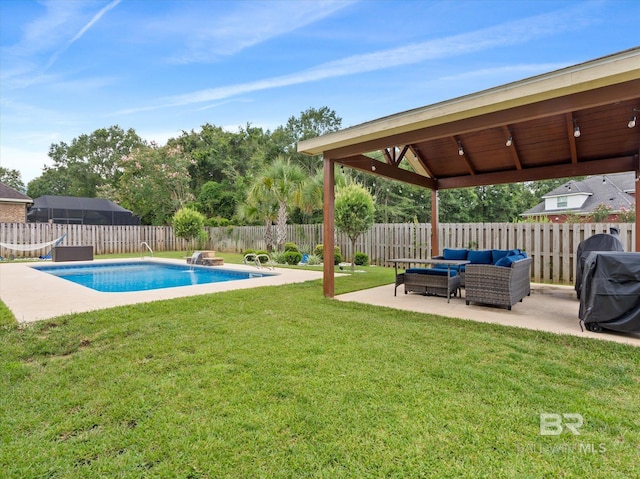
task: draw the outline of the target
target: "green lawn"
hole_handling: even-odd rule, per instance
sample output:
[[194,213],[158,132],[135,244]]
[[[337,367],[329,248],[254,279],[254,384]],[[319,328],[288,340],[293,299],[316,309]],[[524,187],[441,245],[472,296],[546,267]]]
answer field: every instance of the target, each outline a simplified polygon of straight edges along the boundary
[[[0,470],[3,478],[152,477],[201,478],[238,477],[400,477],[627,478],[640,476],[640,355],[637,348],[609,342],[569,337],[324,299],[320,281],[301,284],[213,294],[66,316],[21,329],[4,322],[0,330]],[[579,435],[540,436],[540,413],[581,414],[585,420]],[[393,270],[371,267],[367,272],[336,278],[336,294],[393,281]]]

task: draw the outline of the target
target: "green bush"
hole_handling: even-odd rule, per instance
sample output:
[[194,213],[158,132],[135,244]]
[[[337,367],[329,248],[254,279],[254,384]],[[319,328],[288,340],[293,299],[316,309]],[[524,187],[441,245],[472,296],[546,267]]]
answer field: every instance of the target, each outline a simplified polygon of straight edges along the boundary
[[250,254],[256,254],[256,250],[252,249],[246,249],[243,254],[245,255]]
[[367,254],[362,252],[356,252],[354,256],[354,261],[355,265],[364,266],[368,266],[369,264],[369,258]]
[[270,256],[273,261],[277,264],[286,264],[285,254],[287,253],[283,252],[272,252]]
[[337,245],[334,249],[334,265],[337,265],[343,261],[343,257],[340,249]]
[[292,265],[297,265],[302,259],[302,255],[300,252],[294,251],[287,251],[284,253],[284,257],[287,264]]
[[[343,257],[340,249],[337,245],[334,249],[334,264],[336,265],[343,261]],[[314,255],[318,257],[323,261],[324,260],[323,251],[323,244],[319,244],[314,248],[313,255]]]
[[291,242],[286,242],[284,246],[284,251],[287,252],[299,252],[298,246],[295,243]]
[[309,265],[318,265],[322,263],[322,259],[318,256],[314,254],[310,254],[312,255],[309,255],[307,263]]
[[204,225],[205,217],[199,212],[190,208],[184,207],[177,211],[172,218],[172,225],[174,230],[174,234],[178,237],[190,241],[198,237],[201,230],[202,232]]

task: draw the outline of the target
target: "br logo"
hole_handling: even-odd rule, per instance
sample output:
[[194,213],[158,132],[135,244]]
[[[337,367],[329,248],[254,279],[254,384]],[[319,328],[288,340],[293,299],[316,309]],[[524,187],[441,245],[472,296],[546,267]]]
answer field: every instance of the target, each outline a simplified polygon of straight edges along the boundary
[[567,430],[576,435],[580,435],[579,429],[583,426],[584,419],[581,414],[573,413],[562,414],[550,413],[540,413],[540,435],[545,436],[556,436],[562,434],[563,430]]

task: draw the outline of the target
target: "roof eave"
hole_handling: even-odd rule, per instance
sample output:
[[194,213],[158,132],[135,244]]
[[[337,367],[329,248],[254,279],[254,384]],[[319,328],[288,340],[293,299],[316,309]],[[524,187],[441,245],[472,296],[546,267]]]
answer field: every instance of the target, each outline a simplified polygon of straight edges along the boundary
[[640,78],[640,47],[632,49],[569,67],[468,95],[389,116],[314,138],[298,142],[298,152],[310,155],[317,155],[329,150],[405,132],[474,117],[503,110],[626,82]]

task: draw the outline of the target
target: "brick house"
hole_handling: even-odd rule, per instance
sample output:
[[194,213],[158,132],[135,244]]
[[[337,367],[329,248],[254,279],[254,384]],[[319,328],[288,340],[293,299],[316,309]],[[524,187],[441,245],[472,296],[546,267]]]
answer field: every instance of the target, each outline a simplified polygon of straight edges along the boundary
[[0,222],[7,222],[26,223],[26,216],[28,208],[33,202],[31,198],[8,186],[0,182]]
[[599,207],[607,209],[610,213],[605,222],[619,222],[623,213],[634,211],[636,207],[635,190],[635,175],[632,171],[628,173],[621,173],[589,176],[582,180],[571,180],[546,194],[542,197],[543,201],[529,210],[521,214],[521,216],[536,219],[548,218],[551,222],[562,223],[571,218],[580,217],[587,221]]

